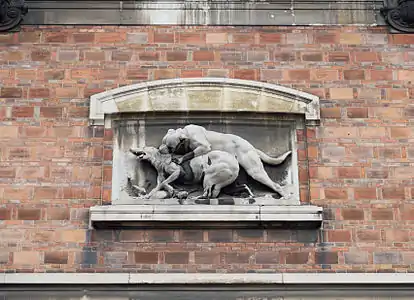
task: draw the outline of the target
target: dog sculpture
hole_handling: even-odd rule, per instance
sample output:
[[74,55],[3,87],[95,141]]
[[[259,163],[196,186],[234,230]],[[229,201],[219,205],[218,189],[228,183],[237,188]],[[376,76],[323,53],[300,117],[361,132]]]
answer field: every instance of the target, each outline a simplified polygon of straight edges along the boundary
[[[170,153],[161,153],[156,147],[145,147],[141,149],[131,147],[130,151],[140,159],[145,160],[151,163],[158,173],[157,180],[157,186],[144,198],[152,198],[159,190],[165,190],[171,198],[174,194],[174,188],[169,184],[181,178],[184,182],[197,183],[203,183],[203,198],[217,198],[220,193],[221,189],[233,183],[239,175],[239,165],[234,156],[226,152],[220,151],[212,151],[205,155],[201,155],[190,160],[186,163],[179,165],[174,162]],[[241,188],[248,192],[251,197],[253,195],[249,188],[244,184]]]
[[279,194],[283,199],[285,195],[280,185],[270,179],[264,168],[262,161],[272,165],[277,165],[282,163],[291,152],[291,150],[275,158],[273,158],[256,148],[246,140],[236,135],[216,132],[207,130],[201,126],[191,124],[181,128],[168,130],[167,134],[162,138],[162,144],[159,149],[162,152],[176,153],[177,149],[182,148],[186,148],[186,154],[176,160],[176,163],[181,164],[186,161],[209,153],[216,150],[227,152],[236,158],[238,162],[253,179],[267,186]]

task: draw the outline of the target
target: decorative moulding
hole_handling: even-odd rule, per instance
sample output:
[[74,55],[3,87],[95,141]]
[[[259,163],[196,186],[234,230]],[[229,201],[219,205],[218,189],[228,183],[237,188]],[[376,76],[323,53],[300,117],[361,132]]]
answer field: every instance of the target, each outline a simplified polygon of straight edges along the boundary
[[28,8],[24,0],[0,0],[0,32],[15,31],[23,19],[24,15],[26,15],[28,11]]
[[90,111],[90,125],[103,125],[105,117],[111,114],[141,112],[181,112],[204,111],[239,112],[255,112],[278,113],[303,114],[308,124],[318,124],[320,117],[319,99],[317,96],[282,86],[255,81],[220,78],[187,78],[183,79],[173,79],[153,81],[136,84],[118,88],[91,96]]
[[172,228],[175,224],[181,228],[186,226],[186,223],[191,222],[191,227],[198,226],[194,223],[197,222],[201,225],[224,227],[226,226],[237,227],[242,227],[257,226],[258,223],[265,227],[282,228],[286,227],[305,228],[318,228],[322,221],[322,208],[308,205],[276,206],[260,206],[256,205],[248,206],[220,205],[191,205],[187,206],[179,205],[110,205],[108,206],[98,206],[90,208],[90,223],[91,227],[99,228],[118,227],[143,227],[152,226],[154,222],[158,222],[168,228]]

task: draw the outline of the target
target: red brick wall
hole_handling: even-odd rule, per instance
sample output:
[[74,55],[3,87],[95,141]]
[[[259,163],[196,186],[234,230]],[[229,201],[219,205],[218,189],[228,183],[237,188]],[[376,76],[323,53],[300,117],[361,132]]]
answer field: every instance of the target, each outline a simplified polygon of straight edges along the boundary
[[[408,271],[414,261],[414,237],[412,233],[414,216],[414,149],[413,143],[414,91],[413,87],[414,73],[412,68],[414,35],[388,35],[385,28],[341,27],[323,28],[267,27],[263,28],[221,27],[45,27],[24,27],[22,32],[0,35],[0,231],[0,269],[41,272],[47,271],[175,271],[208,272],[212,271],[243,272],[260,269],[271,272],[294,271]],[[87,231],[87,207],[109,200],[108,189],[103,193],[103,183],[110,184],[111,151],[104,147],[104,132],[101,127],[88,128],[88,99],[90,95],[109,89],[146,80],[177,77],[193,77],[218,76],[266,81],[306,91],[320,96],[322,108],[322,126],[308,132],[308,147],[311,203],[325,207],[325,220],[322,231],[232,230],[203,230]]]

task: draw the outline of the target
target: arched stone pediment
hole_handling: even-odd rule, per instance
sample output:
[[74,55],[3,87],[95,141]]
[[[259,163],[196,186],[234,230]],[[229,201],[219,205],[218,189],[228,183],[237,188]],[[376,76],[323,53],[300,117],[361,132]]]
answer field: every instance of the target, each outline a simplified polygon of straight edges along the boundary
[[90,122],[94,125],[102,125],[104,121],[104,116],[117,113],[178,111],[176,112],[207,111],[236,112],[255,112],[303,114],[308,123],[318,123],[320,116],[319,98],[314,95],[278,85],[255,81],[221,78],[184,78],[152,81],[121,87],[91,96],[90,115]]

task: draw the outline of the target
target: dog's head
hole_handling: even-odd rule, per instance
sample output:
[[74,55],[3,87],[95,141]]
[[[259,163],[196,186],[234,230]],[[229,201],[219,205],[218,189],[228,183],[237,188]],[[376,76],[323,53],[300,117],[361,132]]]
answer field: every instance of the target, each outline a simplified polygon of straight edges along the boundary
[[174,153],[177,149],[178,146],[187,138],[182,129],[180,128],[178,129],[169,129],[166,135],[162,138],[162,143],[159,148],[160,153],[164,154],[169,153]]
[[155,155],[158,151],[158,149],[154,147],[143,147],[141,148],[130,148],[130,152],[135,155],[138,159],[143,160],[148,160]]

